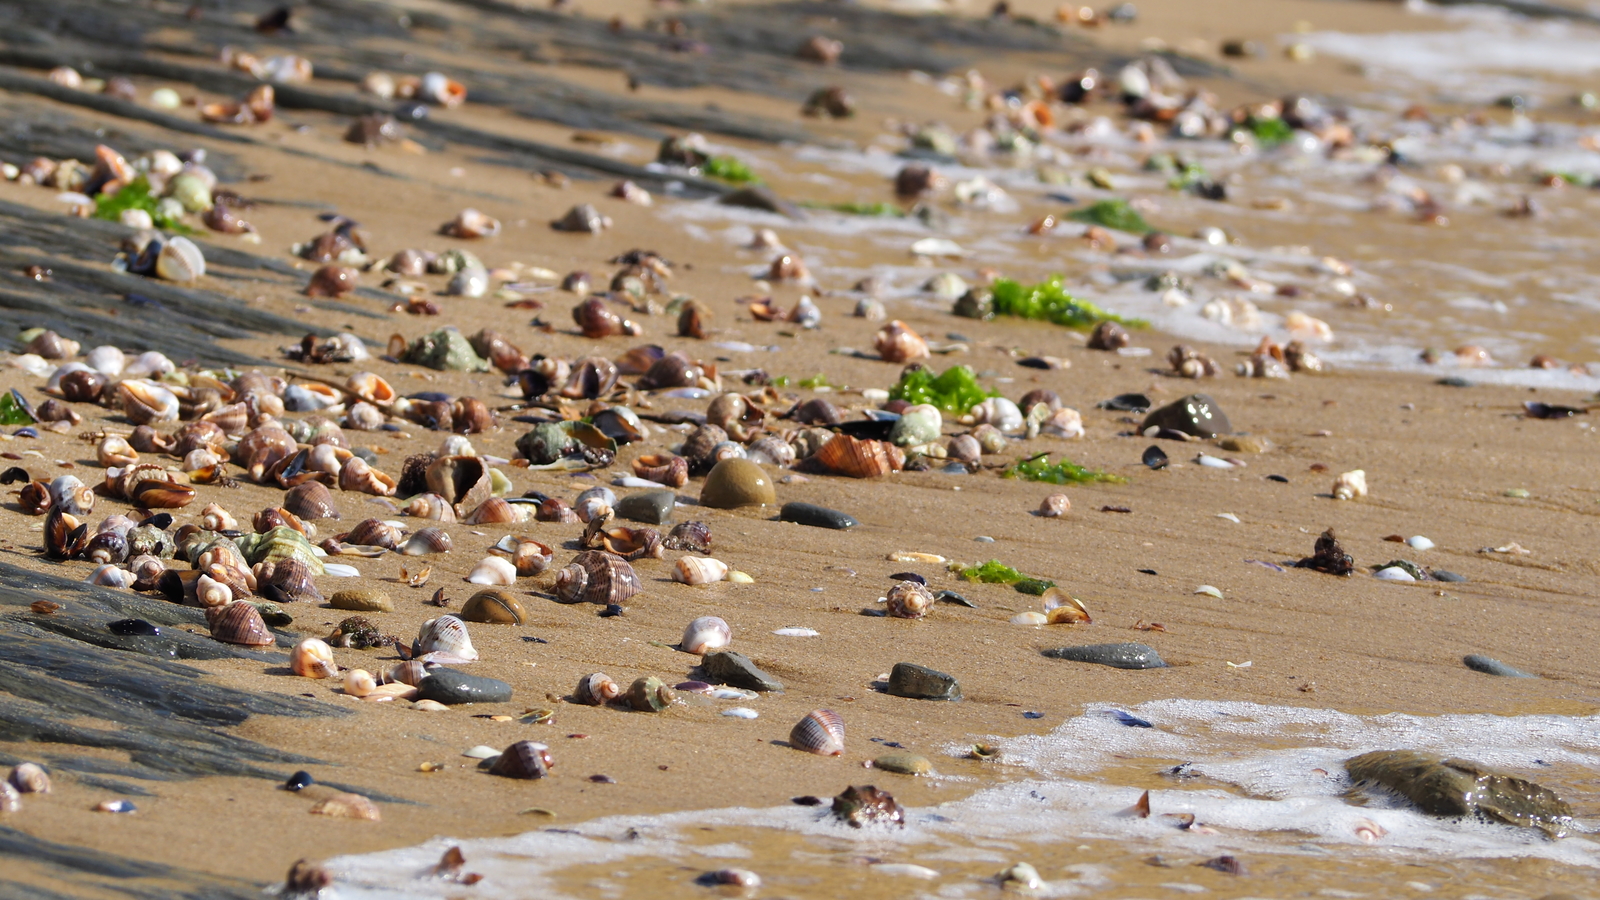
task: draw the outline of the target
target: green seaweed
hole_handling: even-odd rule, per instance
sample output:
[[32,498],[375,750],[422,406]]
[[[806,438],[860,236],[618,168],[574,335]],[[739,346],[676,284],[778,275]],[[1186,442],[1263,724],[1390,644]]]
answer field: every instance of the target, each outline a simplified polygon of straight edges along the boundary
[[838,387],[830,382],[825,374],[819,373],[816,375],[804,378],[799,381],[798,386],[804,389],[812,390],[822,387]]
[[1131,328],[1144,328],[1149,324],[1141,319],[1123,317],[1107,311],[1090,302],[1077,299],[1065,291],[1060,276],[1053,276],[1045,281],[1034,285],[1025,285],[1010,279],[997,279],[992,286],[994,313],[1030,319],[1043,320],[1078,330],[1088,330],[1103,321],[1112,321]]
[[1262,147],[1274,147],[1287,141],[1293,136],[1293,129],[1282,117],[1267,117],[1251,116],[1246,121],[1235,133],[1242,131],[1252,136]]
[[1025,577],[1014,584],[1014,589],[1021,593],[1037,596],[1042,595],[1050,589],[1056,587],[1056,583],[1051,580],[1033,577]]
[[15,390],[0,394],[0,425],[32,425],[36,420],[29,412]]
[[178,219],[158,212],[158,198],[151,194],[147,176],[140,175],[112,195],[102,193],[95,196],[96,205],[95,218],[119,222],[123,211],[134,209],[144,210],[151,215],[153,224],[164,231],[185,234],[194,234],[195,230]]
[[896,204],[884,202],[867,203],[855,202],[827,203],[821,202],[808,202],[801,205],[807,208],[817,209],[862,216],[904,218],[907,213]]
[[705,176],[734,184],[757,184],[761,181],[747,165],[735,157],[729,156],[711,156],[699,167]]
[[989,398],[1000,396],[998,392],[985,390],[977,381],[976,373],[969,367],[959,364],[936,376],[927,368],[915,368],[903,372],[899,381],[890,391],[891,399],[903,400],[913,404],[929,404],[947,413],[958,415],[967,413],[974,406]]
[[1095,203],[1088,207],[1068,213],[1068,218],[1088,224],[1096,224],[1121,231],[1143,235],[1154,230],[1125,199],[1107,199]]
[[1003,477],[1058,484],[1079,483],[1126,483],[1126,478],[1101,471],[1091,470],[1076,464],[1064,457],[1058,463],[1050,464],[1047,453],[1043,453],[1017,462],[1003,472]]
[[1027,577],[1015,569],[1005,565],[994,558],[982,564],[965,568],[960,571],[961,577],[968,581],[980,583],[1016,584]]

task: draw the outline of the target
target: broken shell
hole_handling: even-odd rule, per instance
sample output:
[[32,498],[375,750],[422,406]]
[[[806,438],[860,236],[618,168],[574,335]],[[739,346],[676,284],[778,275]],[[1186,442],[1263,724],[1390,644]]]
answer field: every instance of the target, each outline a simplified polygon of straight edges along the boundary
[[296,645],[291,653],[291,668],[296,675],[317,679],[327,678],[337,675],[339,671],[338,665],[334,662],[332,648],[324,641],[314,638],[308,638]]
[[812,753],[827,756],[839,756],[844,752],[845,727],[841,717],[831,710],[819,709],[809,713],[794,726],[789,737],[789,742],[792,747]]
[[933,604],[934,598],[932,594],[924,585],[910,581],[901,581],[894,585],[888,592],[886,599],[886,608],[889,616],[900,618],[916,619],[925,616]]
[[138,461],[139,457],[126,438],[118,435],[112,435],[104,438],[97,447],[97,458],[100,465],[106,468],[127,466]]
[[522,625],[526,619],[526,612],[519,600],[507,592],[494,589],[488,589],[477,592],[462,606],[460,616],[464,621],[480,623]]
[[629,563],[603,551],[589,550],[578,554],[573,561],[557,574],[554,593],[560,602],[573,603],[585,601],[609,605],[619,604],[643,590],[641,582]]
[[877,332],[874,341],[874,346],[880,357],[886,361],[897,364],[930,357],[930,352],[927,343],[903,322],[898,320],[892,320]]
[[437,459],[426,468],[425,481],[428,491],[443,497],[453,505],[458,515],[463,511],[475,508],[491,497],[493,490],[488,465],[478,456],[450,456]]
[[285,496],[283,508],[292,514],[302,519],[339,519],[340,515],[334,504],[333,497],[327,486],[319,481],[307,481],[289,490]]
[[419,635],[412,648],[412,657],[416,658],[432,652],[462,660],[477,660],[480,656],[471,643],[465,623],[458,616],[447,615],[425,622],[421,627]]
[[1353,470],[1339,475],[1335,480],[1332,490],[1332,497],[1337,500],[1348,500],[1367,496],[1368,489],[1364,470]]
[[402,554],[409,556],[414,556],[449,552],[453,547],[453,541],[448,532],[436,527],[428,527],[420,530],[411,536],[401,547]]
[[381,814],[377,806],[367,798],[353,793],[338,793],[319,802],[311,808],[310,813],[334,817],[377,821],[381,819]]
[[152,424],[176,421],[179,417],[180,407],[178,397],[166,388],[153,382],[136,379],[121,381],[117,387],[118,401],[128,419],[136,424]]
[[234,601],[219,607],[208,607],[206,614],[212,636],[219,641],[246,646],[269,646],[275,643],[275,637],[267,627],[260,613],[255,605],[246,601]]
[[696,655],[702,655],[710,650],[727,646],[731,641],[731,629],[726,621],[717,617],[707,616],[697,618],[690,622],[685,630],[679,646],[682,651]]
[[484,558],[472,569],[466,580],[473,584],[502,586],[514,584],[517,576],[515,565],[500,556],[489,556]]
[[507,777],[526,779],[539,779],[547,776],[552,764],[548,746],[544,744],[525,740],[514,743],[501,753],[489,769],[491,774]]
[[601,706],[621,695],[621,689],[615,681],[603,673],[595,673],[582,677],[573,693],[573,699],[577,702],[594,706]]
[[698,585],[726,580],[730,568],[727,564],[713,558],[705,557],[686,557],[679,558],[672,574],[672,580],[689,585]]

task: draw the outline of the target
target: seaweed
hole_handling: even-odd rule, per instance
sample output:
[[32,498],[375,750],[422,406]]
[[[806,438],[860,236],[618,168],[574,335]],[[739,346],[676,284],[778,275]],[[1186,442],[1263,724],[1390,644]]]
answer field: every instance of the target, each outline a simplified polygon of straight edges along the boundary
[[959,364],[936,376],[927,368],[912,368],[903,372],[899,381],[890,391],[891,399],[904,400],[910,403],[932,405],[944,412],[958,415],[966,413],[974,406],[992,397],[1001,396],[998,392],[985,390],[977,381],[976,373],[969,367]]
[[741,185],[762,183],[761,181],[745,163],[732,156],[711,156],[699,168],[704,176],[717,179],[728,183]]
[[1263,117],[1251,115],[1240,128],[1235,129],[1235,133],[1242,132],[1249,134],[1263,147],[1274,147],[1287,141],[1293,136],[1293,128],[1281,117]]
[[20,401],[20,395],[14,390],[0,395],[0,425],[32,425],[36,420],[35,416],[27,409],[25,401]]
[[1090,302],[1077,299],[1065,291],[1060,276],[1053,276],[1045,281],[1030,286],[1010,279],[997,279],[992,287],[994,313],[1029,319],[1043,320],[1078,330],[1088,330],[1104,321],[1112,321],[1130,328],[1145,328],[1148,324],[1145,320],[1120,316],[1105,310]]
[[1125,199],[1107,199],[1095,203],[1088,207],[1071,212],[1067,216],[1075,221],[1091,224],[1096,224],[1121,231],[1143,235],[1154,230]]
[[962,578],[971,582],[982,583],[1010,584],[1019,592],[1038,596],[1057,585],[1053,581],[1026,575],[994,559],[978,565],[962,568],[958,571]]
[[798,382],[798,386],[803,389],[814,390],[820,388],[827,388],[838,387],[830,382],[825,374],[819,373],[813,376],[803,378]]
[[826,203],[821,202],[808,202],[801,205],[807,208],[831,211],[851,215],[878,217],[904,218],[907,214],[902,208],[895,204],[884,202],[867,203],[857,202]]
[[158,198],[152,195],[147,177],[142,174],[113,194],[100,193],[94,198],[96,203],[95,218],[120,222],[122,213],[127,210],[140,209],[149,213],[155,226],[161,230],[182,234],[195,234],[195,230],[177,218],[160,212],[158,206]]
[[1079,483],[1126,483],[1127,479],[1121,476],[1082,467],[1063,457],[1058,463],[1049,463],[1047,452],[1017,462],[1003,472],[1003,477],[1058,484]]

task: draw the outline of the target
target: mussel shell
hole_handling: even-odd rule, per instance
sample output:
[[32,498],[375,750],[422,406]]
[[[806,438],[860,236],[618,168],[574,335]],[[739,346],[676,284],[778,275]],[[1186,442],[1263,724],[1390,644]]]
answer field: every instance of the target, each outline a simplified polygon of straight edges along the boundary
[[832,756],[842,755],[844,748],[845,727],[841,717],[831,710],[821,709],[810,712],[794,726],[789,737],[789,744],[795,748],[819,755]]
[[543,778],[548,775],[552,762],[548,746],[544,744],[525,740],[511,744],[490,766],[489,773],[506,777],[529,779]]

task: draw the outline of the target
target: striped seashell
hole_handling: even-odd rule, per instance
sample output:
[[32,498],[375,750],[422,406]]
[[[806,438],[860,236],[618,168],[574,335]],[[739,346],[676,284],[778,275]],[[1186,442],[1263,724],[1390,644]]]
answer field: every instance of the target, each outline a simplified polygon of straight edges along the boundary
[[453,541],[448,533],[442,529],[435,527],[428,527],[420,530],[411,536],[401,547],[401,551],[404,555],[413,556],[449,552],[453,547]]
[[427,664],[416,660],[410,660],[396,664],[390,669],[387,676],[390,681],[414,686],[419,684],[422,679],[428,675],[429,670]]
[[590,602],[605,604],[618,604],[642,591],[641,582],[631,566],[625,561],[603,551],[589,550],[578,554],[571,563],[559,572],[556,579],[555,592],[558,600],[565,603]]
[[795,748],[819,755],[832,756],[843,755],[845,728],[841,717],[831,710],[819,709],[809,713],[796,724],[790,733],[789,742]]
[[594,706],[601,706],[621,695],[621,688],[611,677],[603,673],[594,673],[582,677],[573,693],[573,699],[577,702]]
[[339,519],[340,515],[334,504],[333,497],[327,486],[319,481],[307,481],[292,488],[286,493],[283,508],[303,520],[328,519]]
[[223,642],[247,646],[269,646],[275,643],[275,637],[267,627],[255,605],[245,601],[235,601],[219,607],[207,608],[207,618],[213,638]]
[[466,625],[458,616],[446,615],[428,621],[423,624],[412,647],[412,656],[416,659],[432,652],[464,660],[477,660],[479,656],[470,639]]
[[496,759],[489,769],[490,773],[506,777],[526,779],[536,779],[546,777],[552,765],[552,761],[547,744],[524,740],[513,743]]

